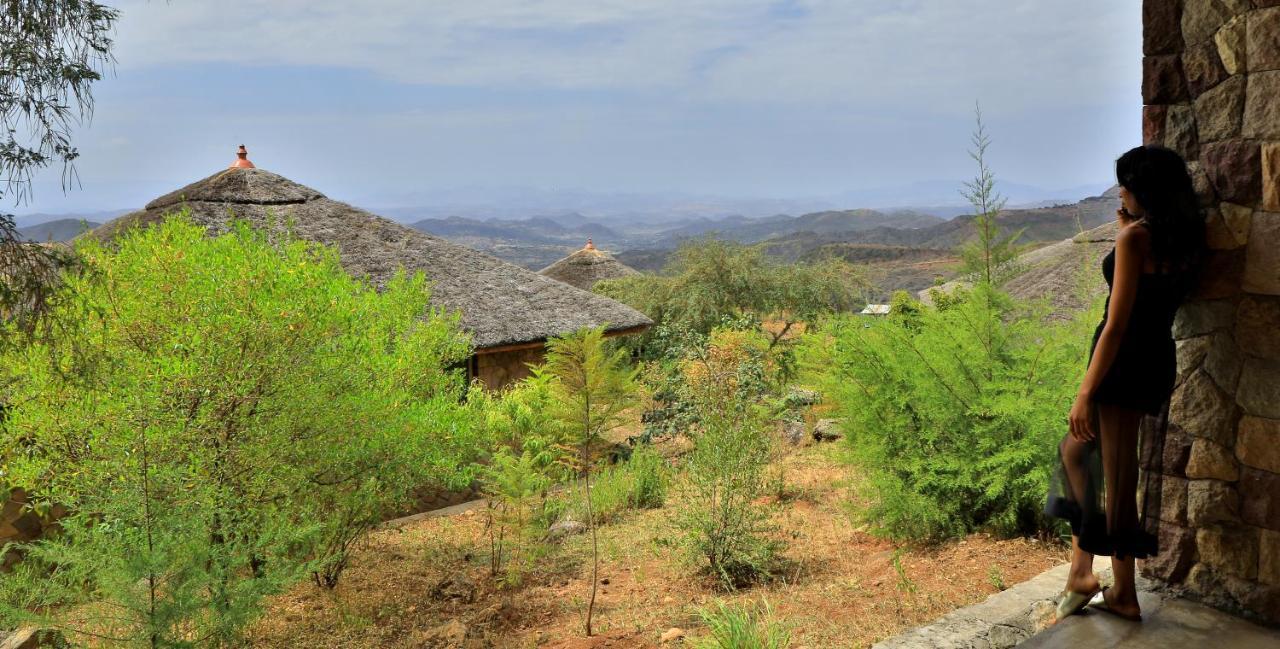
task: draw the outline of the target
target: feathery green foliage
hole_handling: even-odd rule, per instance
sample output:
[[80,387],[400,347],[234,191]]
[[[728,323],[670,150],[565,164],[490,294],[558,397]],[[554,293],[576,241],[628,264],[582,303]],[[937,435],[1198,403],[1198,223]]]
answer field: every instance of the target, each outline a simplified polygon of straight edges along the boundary
[[603,439],[603,435],[624,423],[624,411],[636,403],[640,387],[637,380],[638,370],[630,368],[625,350],[606,348],[603,327],[581,331],[549,340],[543,371],[552,377],[552,412],[566,431],[570,431],[578,445],[587,518],[585,522],[591,532],[593,565],[591,590],[585,622],[586,635],[592,635],[592,620],[597,589],[599,560],[597,527],[592,508],[591,483],[593,459],[590,451]]
[[972,290],[952,295],[936,308],[916,304],[874,321],[854,316],[833,321],[825,336],[811,337],[804,352],[806,363],[824,376],[828,394],[836,403],[855,459],[869,472],[868,489],[876,503],[865,515],[883,533],[899,538],[940,539],[982,528],[1006,534],[1036,532],[1051,524],[1040,515],[1058,440],[1066,433],[1066,416],[1084,367],[1093,313],[1067,323],[1047,325],[1037,312],[1022,307],[983,282]]
[[1015,273],[1013,263],[1020,251],[1017,242],[1023,232],[1004,232],[997,221],[998,214],[1004,209],[1007,200],[997,191],[994,173],[987,164],[986,157],[991,141],[987,134],[980,107],[975,106],[976,127],[972,137],[973,148],[969,153],[978,166],[978,172],[974,179],[965,183],[966,189],[961,193],[969,200],[975,211],[973,222],[977,235],[976,239],[960,247],[960,251],[963,262],[962,271],[991,286],[1000,286]]
[[[0,362],[21,378],[6,387],[9,416],[0,429],[0,463],[5,478],[27,487],[41,500],[70,508],[60,533],[23,547],[27,558],[0,582],[0,626],[29,622],[121,646],[181,647],[233,645],[259,611],[260,599],[309,574],[336,581],[348,549],[378,518],[405,501],[413,488],[437,482],[466,481],[477,430],[459,404],[460,377],[446,368],[465,357],[468,348],[453,319],[430,309],[424,277],[399,275],[380,293],[342,271],[334,250],[292,240],[272,241],[242,224],[218,238],[180,216],[159,225],[126,233],[109,248],[88,240],[79,249],[90,272],[65,276],[66,313],[93,315],[66,319],[58,339],[6,350]],[[72,347],[88,351],[94,362],[85,364]]]

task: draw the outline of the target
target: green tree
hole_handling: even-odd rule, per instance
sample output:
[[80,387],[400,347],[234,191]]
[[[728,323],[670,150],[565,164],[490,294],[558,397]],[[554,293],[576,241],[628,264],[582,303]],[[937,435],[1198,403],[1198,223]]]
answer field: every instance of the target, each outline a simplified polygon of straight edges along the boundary
[[553,387],[555,397],[553,407],[557,418],[566,431],[572,431],[578,445],[583,481],[583,497],[592,543],[592,581],[585,626],[586,635],[592,635],[592,620],[597,589],[599,560],[597,527],[592,508],[591,481],[593,461],[592,449],[602,441],[603,435],[625,423],[623,412],[635,404],[638,396],[637,370],[630,368],[624,350],[606,351],[603,328],[583,330],[548,341],[544,371],[554,378]]
[[[258,614],[260,598],[314,572],[322,574],[342,562],[350,543],[419,484],[456,478],[476,449],[475,431],[458,400],[462,381],[449,367],[468,353],[454,319],[430,308],[424,277],[397,276],[381,293],[343,272],[334,250],[286,239],[273,242],[242,224],[216,239],[180,216],[150,228],[131,231],[108,247],[89,240],[79,246],[89,272],[66,276],[58,314],[95,314],[68,319],[55,344],[39,342],[4,351],[0,363],[20,378],[4,388],[11,411],[0,429],[0,471],[44,501],[69,507],[61,533],[26,545],[16,572],[0,581],[0,625],[32,622],[111,645],[162,647],[227,646],[238,644],[240,630]],[[71,346],[89,350],[98,362],[82,366]]]
[[997,191],[994,173],[987,164],[987,150],[991,143],[984,124],[980,107],[975,106],[976,126],[971,138],[973,148],[969,153],[978,166],[978,172],[974,179],[966,182],[962,194],[969,200],[975,211],[972,223],[975,230],[975,239],[961,246],[960,250],[963,261],[962,271],[994,286],[1002,283],[1011,275],[1011,264],[1020,252],[1017,242],[1023,232],[1005,233],[997,220],[1006,203],[1006,199]]
[[[866,283],[856,268],[840,259],[832,258],[813,263],[783,263],[766,255],[759,246],[749,246],[734,242],[706,238],[682,244],[662,274],[633,276],[597,283],[595,290],[633,306],[653,319],[657,327],[673,327],[705,335],[725,321],[746,317],[760,323],[771,319],[771,347],[783,344],[799,323],[814,323],[824,314],[847,311],[861,302]],[[660,358],[665,351],[654,346],[656,332],[629,343],[644,349],[646,358]]]

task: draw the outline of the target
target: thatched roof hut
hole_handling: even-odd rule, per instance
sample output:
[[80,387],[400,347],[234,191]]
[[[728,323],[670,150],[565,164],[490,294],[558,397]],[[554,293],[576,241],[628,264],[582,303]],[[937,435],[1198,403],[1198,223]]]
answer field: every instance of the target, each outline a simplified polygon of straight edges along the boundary
[[[1051,317],[1055,319],[1068,319],[1075,313],[1087,308],[1094,299],[1106,295],[1107,288],[1100,271],[1101,260],[1114,247],[1117,227],[1114,221],[1081,233],[1071,238],[1024,253],[1013,262],[1016,274],[1002,287],[1012,296],[1022,299],[1048,298],[1051,308]],[[930,292],[936,290],[947,292],[967,284],[966,280],[954,280],[937,287],[923,290],[918,293],[921,300],[931,303]]]
[[602,280],[618,278],[638,274],[637,271],[620,262],[610,254],[595,247],[591,239],[588,239],[586,245],[581,249],[539,271],[540,274],[587,291],[591,290],[595,283]]
[[126,229],[158,222],[165,216],[186,207],[192,220],[214,232],[225,232],[232,220],[244,220],[263,228],[291,228],[299,238],[337,247],[342,265],[355,276],[365,277],[381,288],[401,266],[410,272],[422,271],[431,282],[432,304],[460,313],[462,328],[471,334],[476,354],[471,363],[471,373],[496,388],[525,374],[524,362],[538,360],[545,339],[587,327],[603,326],[609,335],[637,332],[653,324],[646,316],[619,302],[578,289],[514,265],[329,198],[315,190],[249,164],[243,154],[235,165],[152,201],[139,211],[124,215],[94,230],[93,235],[107,240]]

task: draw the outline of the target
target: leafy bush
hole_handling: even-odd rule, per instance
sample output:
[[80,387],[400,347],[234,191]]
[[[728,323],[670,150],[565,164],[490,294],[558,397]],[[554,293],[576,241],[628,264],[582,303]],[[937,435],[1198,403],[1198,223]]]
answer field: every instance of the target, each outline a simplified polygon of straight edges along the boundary
[[293,240],[271,241],[244,225],[213,239],[202,228],[179,217],[123,235],[111,248],[86,240],[79,249],[89,272],[67,276],[56,308],[77,316],[62,318],[57,340],[5,350],[0,365],[16,370],[3,398],[12,406],[0,430],[0,465],[5,476],[45,501],[69,507],[60,534],[25,546],[26,559],[0,582],[0,626],[30,622],[79,634],[100,634],[117,643],[157,646],[226,646],[238,643],[240,630],[258,614],[260,598],[316,571],[336,579],[348,548],[381,516],[409,498],[412,488],[433,482],[468,481],[465,469],[478,446],[470,416],[459,407],[460,379],[449,367],[466,356],[467,346],[451,318],[430,309],[424,277],[397,276],[380,293],[342,271],[335,251]]
[[[632,510],[661,508],[665,503],[669,480],[669,470],[665,459],[649,445],[645,444],[634,450],[629,460],[601,470],[595,475],[591,489],[591,503],[596,521],[602,524],[614,521],[627,511]],[[574,517],[584,521],[586,512],[580,507]]]
[[698,422],[693,434],[694,448],[686,463],[690,495],[687,506],[677,520],[692,556],[727,589],[734,589],[770,575],[779,544],[768,538],[767,512],[754,502],[766,491],[766,472],[773,442],[767,427],[769,410],[759,402],[757,388],[765,351],[748,332],[717,331],[704,355],[686,360],[682,372],[686,382],[685,395],[696,412]]
[[1020,305],[983,282],[973,289],[939,301],[939,308],[904,303],[886,318],[847,317],[832,322],[825,335],[814,336],[807,342],[806,358],[825,378],[828,395],[834,398],[854,457],[868,472],[867,490],[876,502],[866,513],[868,520],[889,536],[916,539],[941,539],[983,528],[1006,534],[1035,532],[1050,525],[1040,514],[1058,442],[1066,432],[1065,418],[1083,370],[1093,313],[1064,324],[1047,324],[1037,311]]
[[546,493],[552,483],[541,463],[538,453],[527,449],[518,456],[506,448],[501,448],[492,458],[483,475],[488,502],[486,530],[490,541],[491,551],[490,560],[491,574],[501,577],[508,584],[518,584],[537,556],[537,549],[541,544],[542,531],[536,511],[538,501],[547,502]]
[[757,608],[733,606],[717,601],[715,608],[707,608],[699,611],[699,615],[710,631],[710,636],[701,640],[694,645],[698,649],[785,649],[790,646],[790,631],[773,619],[771,612],[767,606]]

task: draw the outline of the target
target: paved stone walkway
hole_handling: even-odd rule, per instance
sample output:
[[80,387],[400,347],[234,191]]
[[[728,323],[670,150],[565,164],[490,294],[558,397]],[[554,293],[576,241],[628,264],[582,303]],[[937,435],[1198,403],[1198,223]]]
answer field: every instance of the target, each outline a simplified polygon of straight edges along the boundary
[[1130,622],[1109,614],[1093,611],[1071,617],[1018,645],[1018,649],[1078,649],[1091,648],[1146,649],[1280,649],[1280,631],[1259,626],[1209,607],[1179,598],[1167,598],[1152,592],[1140,592],[1139,599],[1143,609],[1144,620],[1140,623]]
[[[1145,620],[1136,624],[1099,611],[1088,611],[1051,627],[1057,598],[1065,581],[1068,565],[1063,564],[974,605],[957,610],[935,621],[874,645],[873,649],[1006,649],[1015,646],[1022,649],[1280,649],[1280,630],[1265,628],[1209,607],[1158,592],[1150,582],[1139,578],[1139,597]],[[1098,571],[1104,583],[1109,581],[1109,568]]]

